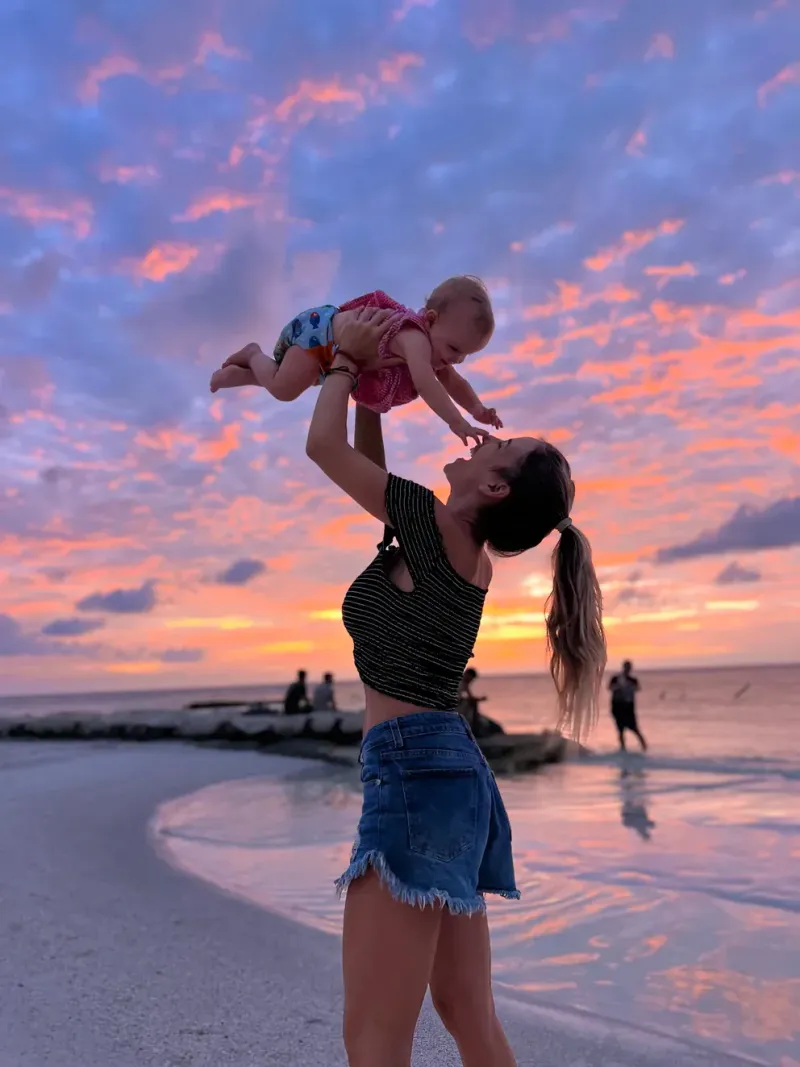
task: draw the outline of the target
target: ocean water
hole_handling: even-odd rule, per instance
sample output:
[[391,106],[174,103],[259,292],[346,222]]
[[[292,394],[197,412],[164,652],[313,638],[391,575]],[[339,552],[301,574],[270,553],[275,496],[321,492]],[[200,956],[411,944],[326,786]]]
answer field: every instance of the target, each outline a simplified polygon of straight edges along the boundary
[[[641,723],[651,745],[650,754],[619,757],[606,715],[594,737],[592,757],[500,783],[513,825],[515,859],[521,902],[489,902],[497,992],[524,1005],[556,1007],[567,1024],[590,1015],[641,1031],[661,1033],[772,1067],[799,1067],[800,1058],[800,668],[788,667],[642,674]],[[272,758],[265,761],[265,777],[218,784],[162,806],[151,827],[155,844],[169,861],[231,893],[335,934],[341,929],[341,906],[332,891],[332,880],[346,867],[359,810],[358,780],[345,770]],[[547,721],[552,699],[546,679],[485,679],[486,709],[516,730]]]
[[[643,730],[659,754],[702,759],[750,758],[800,760],[800,665],[670,671],[636,672],[643,686],[638,705]],[[269,701],[282,699],[285,685],[254,686],[0,697],[0,718],[24,715],[39,716],[65,711],[102,715],[120,711],[172,710],[200,700]],[[473,687],[475,694],[488,696],[482,708],[514,733],[552,727],[555,718],[553,685],[548,675],[480,676]],[[354,710],[364,707],[363,687],[356,681],[337,682],[336,693],[340,708]],[[603,714],[591,743],[603,750],[614,746],[613,723]],[[317,680],[311,677],[309,689]]]

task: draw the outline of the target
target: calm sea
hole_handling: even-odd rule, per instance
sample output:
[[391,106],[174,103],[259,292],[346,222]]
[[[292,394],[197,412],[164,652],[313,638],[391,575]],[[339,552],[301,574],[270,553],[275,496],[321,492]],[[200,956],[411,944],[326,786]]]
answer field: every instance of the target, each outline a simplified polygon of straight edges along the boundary
[[[665,671],[636,671],[642,685],[639,706],[641,725],[653,747],[661,756],[723,759],[727,757],[757,759],[800,760],[800,665]],[[280,700],[284,685],[253,686],[12,697],[0,697],[0,717],[52,714],[63,710],[102,715],[117,711],[173,710],[203,700]],[[488,696],[481,709],[501,722],[509,731],[524,732],[554,725],[553,685],[547,675],[493,676],[480,677],[473,687],[476,694]],[[341,709],[363,708],[363,690],[358,682],[346,681],[337,684],[337,699]],[[591,744],[601,750],[614,747],[614,733],[610,719],[604,714]]]

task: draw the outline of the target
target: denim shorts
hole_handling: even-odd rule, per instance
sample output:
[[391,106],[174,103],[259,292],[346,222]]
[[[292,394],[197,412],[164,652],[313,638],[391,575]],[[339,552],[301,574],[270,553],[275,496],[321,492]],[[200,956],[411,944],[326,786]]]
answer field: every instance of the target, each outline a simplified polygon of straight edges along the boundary
[[339,893],[373,867],[396,899],[415,906],[441,904],[457,915],[485,911],[484,893],[492,893],[515,899],[519,898],[514,876],[510,824],[496,781],[465,720],[456,712],[429,711],[409,714],[377,724],[364,736],[360,758],[364,794],[362,812],[349,866],[336,884]]

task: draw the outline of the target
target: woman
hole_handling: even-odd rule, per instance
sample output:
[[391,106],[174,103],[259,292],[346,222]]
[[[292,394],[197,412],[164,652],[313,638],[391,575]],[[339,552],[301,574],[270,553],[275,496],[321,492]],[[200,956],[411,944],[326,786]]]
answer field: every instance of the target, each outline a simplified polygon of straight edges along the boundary
[[378,418],[358,407],[355,450],[347,439],[347,404],[361,366],[372,362],[390,314],[367,309],[346,331],[319,396],[308,434],[307,454],[336,485],[396,535],[400,548],[391,549],[386,536],[377,557],[348,589],[342,617],[354,645],[354,661],[366,690],[365,733],[360,757],[365,800],[350,864],[337,885],[347,892],[344,922],[345,1041],[350,1067],[409,1067],[415,1026],[428,985],[438,1014],[457,1043],[465,1067],[514,1067],[515,1059],[496,1016],[491,987],[490,947],[484,893],[516,898],[509,822],[494,779],[463,718],[456,711],[460,682],[476,638],[493,569],[487,551],[512,556],[538,544],[555,529],[563,531],[553,555],[555,581],[546,624],[562,725],[578,734],[594,719],[605,657],[600,595],[587,540],[568,519],[575,490],[566,460],[555,448],[535,438],[487,439],[466,459],[458,459],[443,468],[451,489],[447,504],[441,504],[427,488],[386,473]]

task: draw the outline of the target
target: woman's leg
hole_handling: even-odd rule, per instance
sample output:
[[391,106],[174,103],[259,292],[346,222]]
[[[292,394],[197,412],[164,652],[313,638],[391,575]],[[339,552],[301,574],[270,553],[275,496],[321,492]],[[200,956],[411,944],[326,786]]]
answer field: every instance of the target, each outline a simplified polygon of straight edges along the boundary
[[430,979],[442,914],[441,907],[416,908],[396,901],[373,870],[353,881],[347,891],[344,920],[343,965],[345,996],[344,1019],[344,1040],[350,1067],[410,1067],[413,1038],[420,1010]]
[[457,1043],[465,1067],[516,1067],[516,1061],[496,1014],[491,985],[491,955],[488,922],[485,914],[453,915],[445,911],[442,917],[430,986],[434,1005],[442,1021]]

